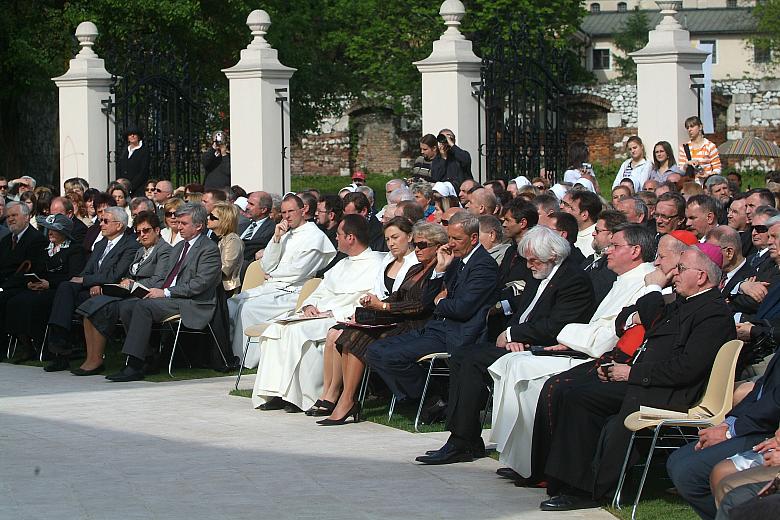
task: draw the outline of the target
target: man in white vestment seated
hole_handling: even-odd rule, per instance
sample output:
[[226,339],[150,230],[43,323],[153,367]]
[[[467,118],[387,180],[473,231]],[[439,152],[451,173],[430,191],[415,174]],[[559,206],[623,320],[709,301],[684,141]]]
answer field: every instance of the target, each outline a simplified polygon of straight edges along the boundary
[[[676,231],[660,238],[654,266],[644,263],[629,252],[637,248],[630,245],[634,240],[627,236],[626,232],[615,232],[608,247],[609,265],[619,276],[588,325],[574,324],[565,326],[558,337],[559,344],[590,356],[584,359],[547,357],[530,357],[526,353],[512,354],[503,357],[487,369],[495,382],[491,439],[496,442],[501,461],[523,478],[531,478],[533,473],[531,451],[537,405],[544,383],[551,377],[579,364],[590,361],[613,349],[618,341],[615,330],[615,319],[623,307],[634,304],[638,298],[649,292],[660,272],[669,279],[683,251],[695,237],[688,231]],[[680,236],[686,243],[675,237],[677,233],[690,236]],[[513,473],[505,476],[517,478]]]
[[344,321],[353,315],[361,297],[372,291],[377,274],[381,267],[385,254],[373,251],[368,246],[369,238],[367,221],[359,215],[345,215],[336,234],[339,250],[348,256],[326,272],[323,280],[318,287],[304,303],[299,316],[311,319],[294,322],[272,324],[261,336],[259,346],[259,363],[252,398],[254,408],[265,410],[285,409],[291,413],[310,408],[321,394],[323,377],[322,345],[329,329],[339,321]]
[[[281,202],[282,220],[276,225],[274,234],[266,247],[261,261],[266,277],[265,283],[255,288],[244,291],[227,300],[231,323],[233,354],[241,359],[246,344],[243,332],[244,328],[270,320],[294,309],[302,286],[335,257],[336,251],[327,236],[314,223],[305,221],[303,202],[297,195],[289,194]],[[259,354],[256,343],[250,343],[244,364],[248,369],[257,366]]]

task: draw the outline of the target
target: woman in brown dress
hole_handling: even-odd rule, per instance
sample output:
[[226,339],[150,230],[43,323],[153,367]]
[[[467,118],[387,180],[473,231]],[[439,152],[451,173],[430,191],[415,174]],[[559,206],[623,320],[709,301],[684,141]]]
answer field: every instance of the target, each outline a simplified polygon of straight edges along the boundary
[[[389,318],[395,325],[388,328],[362,328],[355,326],[346,326],[335,342],[337,350],[341,353],[343,388],[340,396],[329,417],[317,422],[322,425],[344,424],[348,417],[353,416],[357,420],[360,412],[359,405],[355,400],[355,394],[361,381],[365,365],[364,357],[368,345],[378,339],[403,333],[423,327],[430,317],[432,309],[426,309],[421,302],[421,298],[436,262],[438,247],[448,242],[447,232],[440,225],[419,221],[414,227],[412,232],[415,254],[419,262],[410,268],[399,288],[382,301],[373,295],[367,295],[361,301],[362,307],[376,312],[377,318]],[[327,408],[329,403],[322,401],[322,407]]]

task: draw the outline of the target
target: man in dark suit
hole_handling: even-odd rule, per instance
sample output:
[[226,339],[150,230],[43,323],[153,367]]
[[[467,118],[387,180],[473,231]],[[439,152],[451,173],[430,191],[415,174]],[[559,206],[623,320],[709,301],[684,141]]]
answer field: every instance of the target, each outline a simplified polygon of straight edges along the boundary
[[[722,269],[724,277],[720,285],[721,294],[729,304],[732,297],[736,294],[737,286],[746,279],[756,275],[756,270],[746,260],[742,255],[742,243],[738,232],[728,226],[718,226],[707,233],[705,242],[718,246],[721,250],[723,257],[723,264]],[[732,309],[738,312],[743,312],[741,308]]]
[[[48,240],[29,225],[30,215],[28,206],[24,203],[10,202],[7,206],[7,216],[8,232],[0,241],[0,308],[5,309],[5,304],[15,295],[24,289],[27,281],[24,277],[24,273],[44,273]],[[0,342],[5,339],[5,319],[0,324]],[[4,358],[5,349],[0,349]]]
[[464,212],[458,212],[450,219],[448,227],[449,244],[439,247],[437,265],[422,300],[424,306],[434,308],[434,317],[423,329],[374,342],[367,348],[366,361],[384,380],[399,401],[420,398],[424,381],[424,371],[416,362],[422,356],[437,352],[456,353],[463,349],[473,347],[481,338],[485,329],[485,320],[488,308],[495,294],[497,279],[497,264],[479,243],[479,222],[477,217]]
[[351,214],[358,214],[367,219],[369,230],[370,241],[369,246],[373,251],[388,251],[384,236],[383,226],[371,212],[371,204],[368,198],[364,193],[358,192],[353,192],[346,195],[343,200],[344,207],[343,212],[344,215]]
[[[76,244],[82,244],[87,232],[87,227],[75,214],[74,207],[72,201],[66,197],[56,197],[52,199],[50,206],[50,214],[61,214],[66,216],[73,222],[73,229],[71,233],[73,240]],[[44,227],[42,231],[46,232],[47,231]],[[45,232],[43,236],[47,236]]]
[[[578,224],[576,218],[572,215],[562,211],[552,213],[549,217],[550,227],[554,230],[570,243],[571,249],[569,256],[576,265],[580,266],[585,262],[585,257],[580,249],[576,245],[578,234]],[[592,245],[592,237],[590,246]]]
[[208,213],[203,205],[187,203],[177,210],[176,215],[183,241],[176,245],[171,254],[171,267],[161,288],[152,288],[144,299],[136,301],[129,300],[120,304],[120,318],[127,333],[122,352],[128,356],[127,365],[119,372],[106,377],[109,381],[124,382],[144,379],[143,366],[153,324],[164,320],[176,314],[180,314],[182,325],[190,329],[199,330],[205,328],[212,319],[216,305],[216,286],[221,283],[221,260],[218,246],[203,234]]
[[600,213],[593,232],[593,240],[592,244],[594,251],[582,264],[583,269],[590,279],[594,290],[595,305],[598,306],[610,290],[618,276],[607,266],[607,258],[603,253],[610,242],[616,227],[627,222],[626,216],[621,212],[614,210],[607,210]]
[[82,244],[85,252],[85,256],[88,260],[92,253],[96,244],[104,239],[100,220],[103,216],[105,208],[117,206],[113,196],[103,192],[98,192],[92,198],[96,214],[95,220],[93,224],[87,228]]
[[677,267],[665,275],[661,269],[647,276],[648,286],[667,284],[671,273],[678,299],[666,306],[660,290],[653,291],[622,311],[616,319],[616,329],[621,335],[632,326],[645,326],[644,343],[627,363],[616,363],[583,372],[579,366],[569,370],[580,374],[558,385],[550,399],[556,403],[550,451],[545,467],[551,498],[541,503],[541,510],[561,511],[598,506],[598,501],[614,490],[631,436],[623,420],[642,405],[686,412],[701,395],[719,348],[727,341],[736,337],[732,316],[717,288],[721,275],[720,270],[705,253],[697,248],[690,248],[682,253]]
[[746,210],[746,196],[743,194],[737,194],[732,201],[727,210],[727,225],[738,232],[741,240],[743,257],[747,258],[756,250],[752,242],[751,229],[747,219]]
[[446,444],[436,452],[418,457],[417,461],[427,464],[444,464],[467,461],[484,453],[479,416],[487,401],[488,367],[505,354],[524,350],[526,346],[534,345],[549,346],[557,343],[556,337],[565,324],[575,322],[587,322],[592,313],[594,300],[592,286],[577,262],[568,257],[572,247],[567,240],[545,226],[537,226],[527,232],[518,245],[534,277],[541,281],[535,291],[524,291],[518,310],[509,322],[509,327],[500,335],[495,343],[481,343],[460,352],[450,360],[450,389],[447,426],[451,434]]
[[771,206],[760,206],[753,209],[751,216],[752,222],[751,234],[753,243],[757,251],[747,258],[747,264],[756,270],[755,279],[748,279],[737,285],[729,301],[736,311],[746,313],[755,313],[766,295],[771,285],[780,280],[780,271],[770,252],[770,238],[768,221],[780,213]]
[[241,278],[243,279],[244,274],[249,264],[259,258],[259,251],[264,250],[274,233],[276,223],[269,216],[273,205],[273,201],[269,193],[258,191],[250,194],[248,198],[247,207],[247,214],[251,217],[251,222],[240,236],[244,244],[244,260],[242,265]]
[[99,223],[103,237],[97,244],[84,269],[80,275],[60,284],[55,294],[52,311],[49,317],[48,348],[55,358],[43,369],[48,372],[60,371],[69,369],[68,358],[72,350],[70,336],[73,313],[77,307],[89,297],[101,294],[101,285],[118,282],[126,276],[137,250],[140,246],[133,235],[125,233],[128,222],[127,214],[123,208],[108,207],[103,210]]

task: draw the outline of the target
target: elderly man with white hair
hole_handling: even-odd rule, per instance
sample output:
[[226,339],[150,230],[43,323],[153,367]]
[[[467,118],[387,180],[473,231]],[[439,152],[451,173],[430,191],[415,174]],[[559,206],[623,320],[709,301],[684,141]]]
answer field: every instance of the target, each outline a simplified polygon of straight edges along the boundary
[[426,464],[445,464],[469,461],[484,454],[479,413],[487,400],[486,377],[488,368],[495,360],[514,352],[522,352],[527,345],[554,345],[558,334],[567,323],[588,321],[593,309],[594,299],[591,283],[578,264],[569,259],[571,248],[569,243],[552,230],[543,226],[538,226],[529,230],[519,242],[518,247],[532,272],[534,278],[541,281],[536,290],[524,292],[520,303],[507,328],[494,343],[480,343],[451,358],[450,363],[451,374],[447,426],[451,434],[446,444],[437,451],[418,457],[417,461]]

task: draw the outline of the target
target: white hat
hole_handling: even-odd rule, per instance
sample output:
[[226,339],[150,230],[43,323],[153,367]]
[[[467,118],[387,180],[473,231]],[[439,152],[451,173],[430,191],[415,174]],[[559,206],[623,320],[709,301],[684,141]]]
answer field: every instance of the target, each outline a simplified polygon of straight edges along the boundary
[[346,190],[347,191],[351,193],[356,191],[357,187],[355,186],[357,185],[351,184],[347,186],[346,186],[340,190],[339,189],[339,193]]
[[559,183],[556,184],[550,188],[550,190],[559,200],[563,200],[562,199],[568,191],[568,189],[564,186]]
[[453,185],[448,181],[442,182],[440,181],[433,184],[432,190],[437,192],[441,195],[446,197],[449,196],[457,197],[457,194],[455,190]]
[[241,196],[236,199],[234,203],[237,206],[243,211],[247,211],[246,210],[248,203],[248,199],[245,197]]
[[528,178],[524,176],[519,176],[514,179],[513,180],[519,189],[520,188],[527,186],[531,186],[532,184]]
[[580,177],[574,184],[574,186],[579,185],[583,186],[587,191],[594,192],[595,194],[595,188],[592,182],[588,179],[584,177]]

